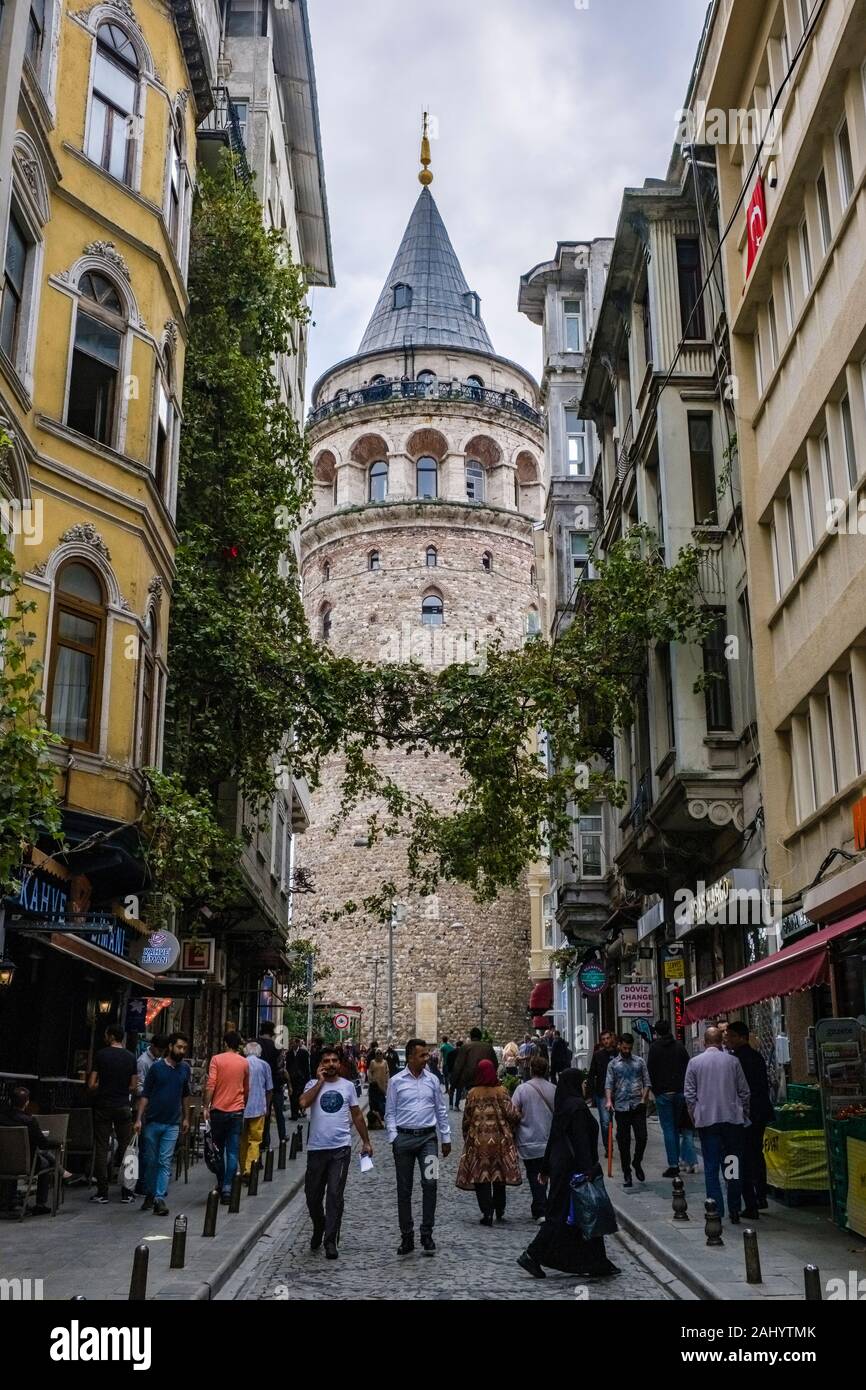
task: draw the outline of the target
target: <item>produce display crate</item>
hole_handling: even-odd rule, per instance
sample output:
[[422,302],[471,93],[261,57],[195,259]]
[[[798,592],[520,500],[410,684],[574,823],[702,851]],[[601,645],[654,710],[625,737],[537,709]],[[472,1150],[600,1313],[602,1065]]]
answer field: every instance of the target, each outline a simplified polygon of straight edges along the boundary
[[825,1200],[829,1197],[830,1175],[824,1129],[816,1127],[806,1129],[795,1127],[789,1129],[767,1126],[764,1138],[764,1156],[767,1168],[767,1180],[769,1185],[786,1194],[796,1191],[812,1197],[817,1193],[823,1193]]
[[816,1085],[800,1083],[789,1083],[786,1092],[788,1103],[803,1103],[815,1109],[820,1109],[820,1087]]
[[776,1109],[774,1113],[774,1119],[771,1127],[784,1132],[794,1130],[813,1130],[820,1129],[822,1125],[820,1109],[814,1109],[804,1112],[784,1112]]

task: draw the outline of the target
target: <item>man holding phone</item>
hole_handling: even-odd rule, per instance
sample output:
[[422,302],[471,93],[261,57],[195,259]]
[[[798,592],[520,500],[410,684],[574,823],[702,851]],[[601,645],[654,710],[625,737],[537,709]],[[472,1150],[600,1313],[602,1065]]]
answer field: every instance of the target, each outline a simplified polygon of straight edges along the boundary
[[305,1196],[314,1227],[309,1249],[318,1250],[323,1243],[327,1259],[338,1259],[337,1245],[344,1206],[344,1193],[351,1157],[351,1126],[353,1122],[361,1139],[361,1155],[373,1156],[365,1119],[358,1104],[354,1084],[340,1076],[340,1056],[336,1047],[326,1046],[322,1051],[315,1079],[308,1082],[300,1098],[300,1107],[309,1112],[310,1125],[307,1140],[307,1162],[305,1182]]

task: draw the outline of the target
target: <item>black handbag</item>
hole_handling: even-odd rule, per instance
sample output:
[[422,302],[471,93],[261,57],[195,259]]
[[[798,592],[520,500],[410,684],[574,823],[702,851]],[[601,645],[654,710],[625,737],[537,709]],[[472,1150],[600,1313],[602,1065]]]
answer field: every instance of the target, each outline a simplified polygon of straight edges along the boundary
[[206,1166],[211,1173],[218,1174],[220,1165],[221,1152],[214,1139],[210,1127],[204,1132],[203,1145],[203,1153]]

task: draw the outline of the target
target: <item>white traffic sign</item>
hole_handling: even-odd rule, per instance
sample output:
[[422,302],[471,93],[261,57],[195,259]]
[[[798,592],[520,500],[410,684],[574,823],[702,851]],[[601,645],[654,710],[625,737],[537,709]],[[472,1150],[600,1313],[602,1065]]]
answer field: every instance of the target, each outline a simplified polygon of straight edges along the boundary
[[338,1013],[333,1016],[334,1026],[341,1031],[348,1028],[350,1021],[348,1015],[344,1013]]

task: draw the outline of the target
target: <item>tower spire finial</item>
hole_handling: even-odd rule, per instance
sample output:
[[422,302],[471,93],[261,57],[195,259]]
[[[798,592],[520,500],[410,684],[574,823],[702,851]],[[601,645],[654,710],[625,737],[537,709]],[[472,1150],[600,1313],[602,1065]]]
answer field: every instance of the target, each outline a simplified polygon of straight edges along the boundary
[[431,161],[430,145],[428,131],[429,113],[425,108],[423,115],[420,161],[423,167],[418,176],[419,182],[425,187],[432,183],[433,175],[429,168]]

